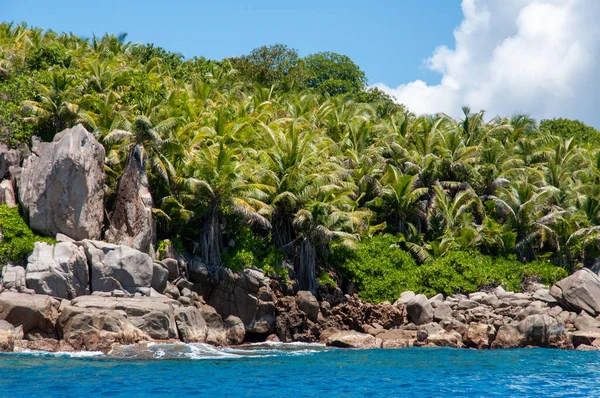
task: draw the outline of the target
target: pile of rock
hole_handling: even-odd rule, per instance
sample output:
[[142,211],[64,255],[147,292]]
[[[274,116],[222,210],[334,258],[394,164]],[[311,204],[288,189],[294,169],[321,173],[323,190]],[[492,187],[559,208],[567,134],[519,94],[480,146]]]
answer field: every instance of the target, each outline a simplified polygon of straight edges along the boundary
[[333,346],[369,348],[374,347],[441,346],[477,348],[512,348],[529,346],[585,350],[600,349],[600,278],[589,269],[583,269],[560,281],[549,290],[540,285],[531,291],[522,293],[507,292],[500,287],[488,292],[479,292],[467,295],[456,295],[445,298],[440,294],[430,298],[405,291],[401,298],[392,305],[403,310],[406,317],[402,324],[389,328],[376,323],[364,323],[358,328],[348,331],[328,329],[321,333],[320,341]]

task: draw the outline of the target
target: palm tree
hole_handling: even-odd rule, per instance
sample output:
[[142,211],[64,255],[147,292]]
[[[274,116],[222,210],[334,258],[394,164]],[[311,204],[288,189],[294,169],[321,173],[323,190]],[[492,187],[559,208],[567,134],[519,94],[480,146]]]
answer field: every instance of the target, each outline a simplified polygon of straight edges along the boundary
[[77,103],[81,94],[80,88],[73,85],[74,81],[74,77],[68,74],[66,70],[53,70],[50,82],[46,84],[37,83],[38,95],[36,100],[27,100],[22,103],[26,113],[31,114],[24,120],[36,123],[41,133],[47,136],[61,131],[75,124],[78,120],[80,109]]

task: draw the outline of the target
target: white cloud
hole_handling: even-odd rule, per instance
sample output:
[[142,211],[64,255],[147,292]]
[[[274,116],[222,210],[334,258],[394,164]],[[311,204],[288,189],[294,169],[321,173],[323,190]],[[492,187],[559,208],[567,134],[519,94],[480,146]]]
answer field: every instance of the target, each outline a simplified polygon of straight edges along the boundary
[[461,107],[466,104],[474,110],[485,109],[489,117],[497,115],[509,116],[515,113],[528,113],[537,119],[560,117],[576,118],[600,128],[600,0],[462,0],[463,20],[454,32],[455,43],[453,49],[443,46],[436,48],[431,57],[425,61],[426,67],[441,74],[440,84],[429,85],[419,80],[391,88],[383,84],[375,84],[417,114],[444,112],[456,117],[461,115]]

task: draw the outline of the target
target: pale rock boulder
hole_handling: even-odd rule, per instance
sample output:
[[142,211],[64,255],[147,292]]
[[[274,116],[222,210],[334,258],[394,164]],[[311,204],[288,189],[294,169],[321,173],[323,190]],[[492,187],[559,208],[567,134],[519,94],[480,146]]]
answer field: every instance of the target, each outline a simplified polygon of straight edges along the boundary
[[361,349],[380,348],[382,347],[382,340],[369,334],[362,333],[352,330],[350,331],[328,330],[321,332],[321,342],[329,346],[341,348],[357,348]]
[[119,310],[87,308],[80,308],[71,306],[67,306],[62,310],[57,323],[57,328],[62,339],[71,346],[78,350],[84,349],[91,351],[101,350],[106,352],[114,343],[123,344],[133,344],[142,341],[150,340],[148,336],[135,326],[128,320],[126,312]]
[[54,236],[58,233],[62,233],[76,240],[89,239],[100,239],[104,216],[104,148],[83,126],[79,125],[55,135],[53,143],[38,143],[34,148],[34,153],[24,160],[20,178],[19,198],[31,228],[48,236]]
[[545,315],[530,315],[519,323],[517,327],[523,334],[527,344],[540,347],[563,348],[572,348],[570,338],[566,331],[564,324],[556,319],[544,314]]
[[583,268],[556,283],[550,290],[550,294],[564,307],[571,310],[579,311],[583,310],[594,316],[600,314],[600,277],[591,270],[586,268]]
[[124,290],[130,293],[134,293],[140,288],[151,288],[154,271],[152,259],[149,255],[127,246],[110,244],[98,241],[84,240],[82,243],[90,269],[91,291],[111,292],[115,290]]
[[241,319],[235,316],[231,315],[224,320],[224,327],[226,330],[227,335],[228,343],[234,345],[240,344],[244,341],[245,335],[245,328],[244,324]]
[[54,245],[43,242],[36,242],[32,253],[28,258],[28,263],[26,271],[26,281],[28,288],[32,289],[38,294],[44,294],[65,299],[71,299],[81,295],[90,294],[89,285],[89,272],[86,255],[83,248],[71,242],[60,242]]
[[9,264],[2,267],[2,288],[9,290],[15,290],[22,293],[26,288],[26,273],[24,268],[20,266],[14,266]]
[[16,327],[21,327],[24,334],[36,329],[53,333],[55,328],[55,323],[58,316],[58,301],[46,295],[35,295],[3,291],[0,295],[0,320],[4,320]]
[[175,308],[180,306],[178,302],[167,298],[155,297],[131,298],[103,297],[102,296],[81,296],[71,301],[71,306],[78,308],[117,311],[123,311],[127,316],[128,321],[134,326],[153,339],[164,340],[172,339],[178,337],[177,328],[175,320]]
[[110,221],[110,227],[106,234],[106,240],[112,243],[126,245],[146,253],[153,253],[156,238],[155,223],[152,211],[153,203],[143,158],[142,147],[138,144],[131,153],[126,167],[118,183],[115,202],[109,217]]
[[16,198],[13,185],[10,180],[3,180],[0,184],[0,205],[4,204],[11,208],[15,207],[17,204]]
[[151,287],[159,293],[163,293],[167,287],[169,272],[166,267],[161,262],[155,261],[153,264],[153,272],[152,283]]
[[206,343],[208,329],[207,325],[200,310],[192,306],[182,307],[176,308],[174,314],[179,337],[186,343]]

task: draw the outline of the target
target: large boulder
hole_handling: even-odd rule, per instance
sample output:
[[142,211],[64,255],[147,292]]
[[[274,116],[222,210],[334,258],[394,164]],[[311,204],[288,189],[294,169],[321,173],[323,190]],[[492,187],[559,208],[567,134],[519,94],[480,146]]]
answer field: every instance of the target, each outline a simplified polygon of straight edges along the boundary
[[519,323],[517,327],[524,335],[526,344],[540,347],[563,348],[568,348],[572,345],[563,323],[548,315],[537,315],[529,316]]
[[21,160],[21,153],[17,150],[13,149],[9,149],[5,144],[0,144],[0,179],[4,179],[9,173],[9,168],[11,167],[20,166]]
[[417,295],[406,303],[406,308],[408,319],[416,325],[420,325],[429,323],[433,321],[433,308],[431,304],[425,295],[420,294]]
[[24,334],[37,329],[51,333],[54,333],[56,320],[58,316],[58,302],[50,297],[45,295],[32,295],[5,291],[0,294],[0,320],[4,320],[16,327],[21,326]]
[[10,180],[3,180],[0,184],[0,204],[5,204],[10,208],[15,207],[17,203],[13,185]]
[[3,320],[0,320],[0,352],[13,352],[15,344],[15,330],[13,325]]
[[20,266],[14,266],[9,264],[2,267],[2,288],[9,290],[15,290],[20,292],[26,289],[26,273],[24,268]]
[[99,241],[84,240],[82,243],[90,269],[91,289],[92,293],[98,291],[110,292],[114,290],[125,290],[131,293],[135,293],[140,288],[151,288],[154,272],[152,258],[147,254],[127,246],[110,244]]
[[312,322],[317,322],[317,318],[320,311],[319,303],[312,293],[309,291],[299,291],[297,294],[297,305],[300,310],[305,313]]
[[99,296],[82,296],[73,300],[71,305],[78,308],[108,310],[118,310],[122,311],[127,315],[127,319],[136,327],[153,339],[164,340],[177,338],[178,336],[174,313],[174,309],[180,306],[178,302],[173,300],[157,297],[131,298],[103,297]]
[[175,314],[174,314],[179,336],[185,343],[205,343],[207,336],[207,324],[202,315],[202,311],[192,306],[187,307],[180,307],[175,309]]
[[583,310],[592,315],[600,314],[600,277],[589,269],[584,268],[559,281],[551,288],[550,293],[562,306],[578,312]]
[[358,348],[362,349],[377,348],[381,348],[382,344],[382,340],[369,334],[361,333],[353,330],[351,331],[327,330],[321,334],[321,342],[322,342],[329,346],[343,348]]
[[106,234],[107,242],[126,245],[146,253],[152,253],[156,237],[155,224],[152,211],[153,203],[143,158],[143,151],[141,145],[136,145],[130,155],[126,168],[117,185],[116,197],[113,208],[109,216],[110,222],[110,227]]
[[60,337],[66,342],[76,349],[83,349],[93,351],[110,349],[113,343],[126,344],[131,344],[150,339],[149,337],[131,323],[127,318],[127,314],[120,310],[85,308],[66,306],[61,312],[57,325]]
[[221,269],[217,278],[213,277],[203,263],[194,259],[190,264],[190,279],[194,282],[199,294],[206,300],[207,304],[215,308],[218,313],[224,318],[232,315],[240,318],[246,327],[247,332],[260,333],[271,333],[275,327],[275,307],[272,302],[272,293],[269,286],[269,279],[260,271],[253,269],[248,269],[235,273],[228,269]]
[[105,149],[82,125],[71,128],[56,135],[53,142],[37,144],[33,154],[24,160],[19,189],[19,198],[32,229],[53,237],[58,233],[62,233],[76,240],[89,239],[100,239],[104,215],[104,163]]
[[167,287],[169,272],[165,266],[160,262],[157,261],[153,263],[153,274],[151,287],[160,293],[163,293]]
[[71,242],[60,242],[54,245],[43,242],[36,242],[32,253],[28,258],[28,263],[26,271],[26,281],[28,288],[32,289],[38,294],[44,294],[67,299],[71,299],[78,296],[89,294],[89,270],[84,249]]
[[500,326],[494,341],[491,346],[491,348],[515,348],[523,346],[526,344],[526,340],[525,336],[517,326],[510,324]]

